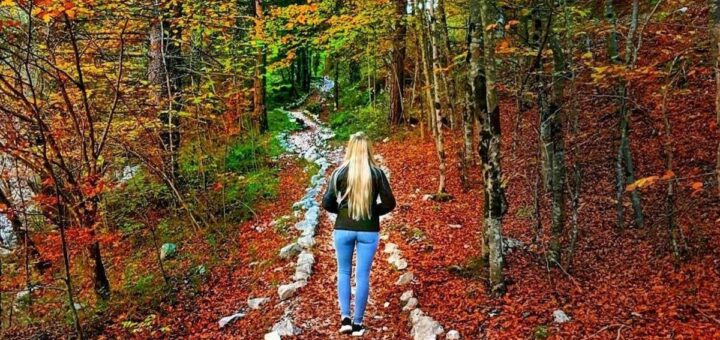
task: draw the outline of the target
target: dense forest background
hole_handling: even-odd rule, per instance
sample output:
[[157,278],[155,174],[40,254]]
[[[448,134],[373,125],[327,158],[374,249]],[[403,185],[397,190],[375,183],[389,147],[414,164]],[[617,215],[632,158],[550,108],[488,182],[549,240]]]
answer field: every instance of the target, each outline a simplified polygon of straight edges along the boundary
[[534,338],[627,337],[712,338],[720,336],[720,57],[720,1],[662,0],[573,1],[569,0],[151,0],[1,0],[0,13],[0,333],[7,338],[163,338],[168,337],[255,338],[279,335],[313,339],[335,337],[334,258],[329,242],[332,223],[313,203],[349,134],[362,130],[375,140],[378,159],[388,173],[400,206],[383,225],[383,254],[376,260],[368,325],[370,338]]

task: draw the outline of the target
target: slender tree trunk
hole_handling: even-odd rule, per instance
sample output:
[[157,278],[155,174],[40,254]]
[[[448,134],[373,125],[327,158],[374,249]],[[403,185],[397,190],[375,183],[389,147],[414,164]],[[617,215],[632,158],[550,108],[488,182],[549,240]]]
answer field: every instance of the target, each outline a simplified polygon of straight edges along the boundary
[[445,0],[437,0],[437,20],[436,25],[438,26],[436,32],[438,39],[438,46],[441,59],[440,63],[442,66],[441,78],[447,100],[447,115],[452,129],[455,129],[455,120],[456,106],[454,101],[457,97],[456,85],[451,71],[452,57],[452,52],[450,48],[450,43],[445,6]]
[[[634,169],[629,140],[629,133],[630,113],[627,106],[628,86],[627,81],[621,80],[617,93],[618,99],[619,130],[620,138],[615,168],[616,172],[616,195],[617,227],[622,230],[624,226],[624,214],[623,199],[626,185],[634,182]],[[621,64],[618,47],[617,20],[612,1],[605,0],[605,15],[612,28],[608,41],[608,54],[612,63]],[[625,64],[629,68],[633,67],[634,43],[634,36],[637,26],[639,6],[638,0],[633,0],[630,28],[627,35]],[[631,200],[634,212],[635,225],[641,228],[644,224],[644,218],[641,205],[640,193],[636,190],[631,192]]]
[[429,32],[432,55],[433,96],[435,113],[435,119],[437,132],[435,139],[436,149],[439,161],[439,183],[437,195],[441,195],[445,194],[446,180],[446,158],[443,140],[443,113],[440,95],[438,73],[441,68],[439,64],[440,60],[437,37],[435,12],[433,8],[434,4],[431,2],[429,6],[430,24],[431,24]]
[[[180,61],[180,49],[177,41],[172,41],[179,33],[170,34],[167,32],[178,31],[172,29],[166,17],[167,13],[162,13],[157,9],[150,25],[149,37],[150,43],[148,54],[149,58],[148,65],[148,82],[157,90],[154,94],[157,107],[160,108],[159,119],[165,129],[159,134],[164,148],[168,154],[165,166],[169,168],[169,172],[174,183],[177,176],[177,160],[181,137],[178,118],[176,113],[179,109],[178,95],[180,84],[178,68]],[[155,7],[159,8],[159,3],[155,0]],[[179,9],[173,8],[173,12]]]
[[672,128],[667,108],[667,102],[669,94],[671,93],[677,76],[673,76],[675,66],[677,59],[675,59],[671,65],[668,73],[671,77],[668,83],[663,89],[662,106],[661,104],[664,129],[665,131],[664,135],[665,141],[663,147],[663,156],[665,163],[665,178],[667,182],[665,201],[665,209],[667,228],[672,250],[675,268],[679,268],[681,257],[681,246],[682,235],[676,221],[675,193],[677,180],[673,171],[674,150],[672,134]]
[[[629,95],[629,89],[626,83],[623,81],[622,98],[623,102],[622,107],[623,120],[625,121],[624,130],[621,135],[624,141],[623,156],[625,163],[626,179],[629,184],[635,181],[633,160],[630,147],[629,135],[630,113],[627,104],[627,98]],[[630,26],[626,41],[626,65],[630,68],[634,68],[635,64],[633,56],[637,54],[634,38],[637,30],[639,10],[639,0],[633,0],[632,5],[632,10]],[[634,214],[634,218],[636,227],[644,227],[644,215],[642,209],[640,192],[636,190],[631,193],[631,198]]]
[[552,220],[549,261],[560,265],[562,246],[562,237],[564,233],[565,205],[565,190],[566,174],[564,140],[564,116],[562,108],[564,100],[565,79],[568,73],[567,64],[565,60],[565,54],[556,37],[551,31],[550,40],[550,46],[553,52],[553,82],[552,93],[550,97],[549,115],[541,124],[547,126],[548,134],[547,147],[550,151],[546,154],[551,155],[549,162],[551,166],[550,173],[550,184],[552,196]]
[[435,116],[435,108],[433,103],[431,73],[431,67],[429,64],[429,59],[427,49],[427,37],[425,27],[426,23],[425,16],[425,12],[424,8],[418,8],[417,13],[417,31],[420,36],[418,39],[423,73],[424,81],[424,85],[423,87],[428,110],[428,126],[432,133],[433,137],[435,137],[437,133]]
[[[469,34],[469,46],[468,50],[469,68],[467,83],[470,90],[470,101],[472,106],[472,110],[471,114],[476,125],[478,146],[477,151],[484,167],[486,156],[482,148],[483,124],[483,120],[487,115],[487,94],[485,74],[483,43],[483,26],[480,14],[480,0],[473,0],[470,5]],[[483,223],[482,242],[481,253],[482,262],[487,264],[489,260],[489,250],[485,223]],[[487,191],[485,191],[485,197],[483,211],[487,212],[489,208],[487,196]],[[487,182],[485,176],[486,174],[483,168],[483,181]]]
[[256,50],[254,84],[254,101],[253,106],[254,110],[253,114],[254,118],[258,125],[258,129],[261,133],[267,131],[268,127],[267,114],[267,109],[265,104],[266,90],[266,65],[267,59],[264,38],[264,17],[262,0],[254,0],[255,18],[255,32]]
[[[571,205],[571,229],[567,255],[566,260],[566,268],[569,273],[573,270],[573,263],[579,230],[580,196],[582,184],[582,170],[577,145],[580,132],[578,102],[576,94],[576,81],[575,83],[573,60],[572,58],[566,58],[569,82],[568,90],[569,106],[569,113],[567,117],[572,145],[571,151],[572,161],[571,171],[572,175],[570,182],[569,189]],[[574,32],[571,19],[571,12],[567,5],[567,1],[562,1],[565,29],[564,38],[567,42],[567,55],[572,56],[575,50],[571,37],[573,36]]]
[[55,188],[57,199],[58,228],[61,236],[61,243],[65,273],[64,284],[65,282],[68,298],[69,306],[72,312],[74,325],[76,330],[78,339],[84,339],[84,334],[79,316],[76,308],[70,269],[70,259],[67,244],[65,232],[66,225],[65,220],[65,216],[66,214],[64,210],[65,203],[62,201],[62,197],[59,193],[59,188],[56,183]]
[[[463,118],[463,141],[464,148],[462,152],[461,167],[461,177],[464,189],[465,190],[469,189],[468,169],[469,169],[473,161],[473,117],[472,113],[474,109],[472,87],[471,82],[468,80],[464,82],[464,94],[462,118]],[[467,53],[465,62],[467,71],[468,73],[472,66],[470,53],[471,49],[471,23],[469,19],[466,25],[466,39]]]
[[[480,146],[483,163],[483,175],[485,188],[486,208],[484,215],[485,234],[487,239],[489,274],[489,279],[492,292],[496,295],[504,295],[505,287],[503,269],[504,265],[503,250],[502,220],[505,210],[504,190],[502,186],[501,154],[500,141],[501,134],[500,125],[500,110],[496,85],[496,72],[495,51],[497,42],[495,37],[496,29],[483,29],[485,77],[486,84],[487,110],[482,117],[483,128]],[[492,0],[481,0],[480,13],[482,20],[482,28],[488,28],[497,23],[497,14],[496,9],[500,7]]]
[[718,136],[717,160],[716,169],[716,183],[718,195],[720,196],[720,0],[709,0],[710,29],[713,39],[714,69],[716,84],[715,104],[716,118],[716,124],[718,127],[716,135]]
[[[90,232],[91,237],[94,241],[90,244],[88,248],[90,255],[93,260],[93,265],[94,277],[93,279],[95,294],[102,299],[108,299],[111,293],[109,280],[106,271],[102,258],[100,245],[96,238],[95,225],[97,220],[98,210],[97,198],[93,198],[85,205],[87,206],[82,213],[83,214],[82,227],[87,228]],[[89,183],[95,188],[96,183]],[[64,218],[62,215],[60,218]]]
[[390,111],[389,122],[395,125],[400,124],[404,121],[403,106],[404,76],[404,62],[406,51],[406,45],[405,40],[407,28],[405,20],[407,9],[407,0],[395,0],[395,29],[393,39],[393,44],[390,82]]

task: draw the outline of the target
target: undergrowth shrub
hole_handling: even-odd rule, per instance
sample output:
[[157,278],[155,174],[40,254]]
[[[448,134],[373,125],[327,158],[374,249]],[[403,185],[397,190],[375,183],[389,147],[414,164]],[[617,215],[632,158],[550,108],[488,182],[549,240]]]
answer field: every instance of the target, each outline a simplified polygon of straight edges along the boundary
[[334,131],[336,135],[336,139],[343,140],[347,140],[350,135],[358,131],[363,131],[372,139],[380,139],[386,137],[389,133],[389,125],[387,122],[387,106],[384,101],[372,106],[363,106],[344,110],[331,114],[330,121],[330,126]]
[[107,215],[106,222],[113,228],[118,228],[124,235],[132,234],[144,227],[141,219],[148,209],[161,209],[168,206],[173,199],[171,192],[165,184],[160,182],[154,178],[144,168],[139,168],[139,170],[126,182],[115,189],[108,191],[103,197],[104,209]]

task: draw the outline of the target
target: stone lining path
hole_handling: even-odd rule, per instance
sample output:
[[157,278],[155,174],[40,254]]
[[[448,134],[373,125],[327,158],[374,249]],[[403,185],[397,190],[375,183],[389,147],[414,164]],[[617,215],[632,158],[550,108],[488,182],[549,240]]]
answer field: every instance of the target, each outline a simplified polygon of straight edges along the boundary
[[[323,213],[319,204],[329,169],[342,161],[342,149],[330,146],[328,142],[335,135],[316,117],[303,111],[288,111],[289,116],[306,127],[302,130],[279,137],[282,145],[289,152],[317,165],[319,171],[313,175],[304,196],[294,204],[294,216],[284,216],[274,221],[273,224],[300,219],[293,227],[300,233],[298,238],[280,249],[278,256],[284,261],[295,261],[293,275],[279,284],[277,291],[279,301],[276,307],[284,311],[282,315],[265,335],[265,340],[272,340],[293,337],[304,339],[333,338],[343,338],[337,333],[338,315],[335,289],[336,279],[336,269],[332,237],[334,215]],[[421,304],[412,288],[415,276],[408,261],[403,258],[400,246],[394,243],[387,242],[391,228],[383,228],[380,247],[375,259],[371,281],[371,294],[368,304],[365,323],[369,330],[366,339],[396,339],[400,338],[435,339],[444,332],[443,327],[420,309]],[[248,306],[231,315],[224,317],[218,321],[221,328],[238,318],[242,318],[250,309],[263,309],[268,297],[256,297],[248,300]],[[390,169],[384,167],[384,161],[380,155],[376,159],[390,179]],[[447,333],[448,339],[458,339],[459,335],[453,330]],[[382,219],[383,226],[393,222],[391,217],[387,216]]]

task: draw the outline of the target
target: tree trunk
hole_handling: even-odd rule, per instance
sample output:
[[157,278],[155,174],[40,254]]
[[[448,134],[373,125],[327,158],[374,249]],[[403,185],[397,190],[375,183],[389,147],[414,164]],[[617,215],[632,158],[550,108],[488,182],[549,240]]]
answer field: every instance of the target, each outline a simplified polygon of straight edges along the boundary
[[[571,150],[572,164],[571,171],[572,177],[570,178],[569,193],[572,210],[571,211],[571,229],[565,267],[568,272],[572,272],[577,239],[579,232],[579,216],[581,204],[580,200],[582,184],[582,171],[580,158],[577,147],[578,143],[578,137],[580,133],[579,120],[578,99],[576,95],[576,84],[573,72],[573,58],[566,58],[569,82],[570,81],[568,88],[569,108],[566,118],[568,121],[569,136],[573,144]],[[568,56],[572,56],[575,50],[571,37],[573,36],[574,32],[571,19],[571,10],[567,5],[566,1],[563,1],[563,13],[565,28],[565,36]]]
[[68,299],[68,303],[73,315],[73,320],[78,339],[84,339],[84,334],[79,316],[76,308],[70,268],[70,258],[68,250],[65,232],[66,227],[65,216],[66,214],[64,210],[65,205],[59,192],[59,188],[57,184],[55,184],[55,191],[57,199],[58,228],[61,236],[61,245],[63,257],[63,261],[65,272],[64,282],[65,282]]
[[403,108],[404,72],[404,62],[406,51],[405,39],[407,28],[405,21],[405,15],[407,11],[407,0],[395,0],[395,30],[393,38],[392,61],[391,65],[390,88],[390,110],[389,123],[396,125],[400,124],[404,121]]
[[564,116],[561,107],[563,107],[565,78],[568,72],[567,65],[563,51],[554,35],[550,35],[550,45],[553,52],[553,85],[549,108],[550,115],[541,124],[547,125],[548,135],[547,145],[549,150],[548,155],[552,155],[549,161],[551,166],[550,173],[550,184],[552,195],[552,219],[549,261],[560,265],[565,214],[565,190],[566,175],[563,122]]
[[[487,95],[485,73],[483,49],[483,27],[480,15],[480,7],[479,0],[472,0],[470,12],[468,60],[469,58],[469,68],[467,81],[470,94],[470,100],[472,111],[470,114],[473,118],[477,132],[478,147],[477,151],[484,165],[485,156],[483,152],[482,143],[483,126],[482,119],[486,118],[487,108]],[[483,263],[488,263],[489,258],[487,234],[485,231],[486,224],[483,224],[481,255]],[[485,192],[484,211],[488,211],[488,205],[487,192]],[[485,183],[485,173],[483,169],[483,179]]]
[[299,94],[307,94],[310,90],[310,81],[311,77],[310,72],[310,64],[309,51],[306,46],[302,46],[297,48],[297,52],[296,57],[293,61],[295,73],[296,84],[298,88],[296,92]]
[[[473,130],[473,117],[472,113],[474,109],[472,87],[471,82],[468,77],[468,80],[464,82],[464,94],[462,118],[463,120],[463,147],[461,165],[462,169],[461,173],[464,190],[469,189],[468,169],[469,169],[473,161],[473,138],[472,134]],[[467,72],[472,68],[470,55],[471,47],[471,34],[472,24],[469,19],[466,25],[466,37],[467,53],[465,61]]]
[[[713,39],[714,69],[716,85],[715,104],[717,132],[720,132],[720,0],[709,0],[710,29]],[[720,196],[720,142],[718,142],[716,172],[716,183],[718,195]],[[720,134],[716,140],[720,141]]]
[[677,223],[676,218],[675,195],[677,179],[673,172],[674,148],[672,134],[672,128],[667,110],[667,102],[669,95],[672,91],[677,76],[673,76],[677,57],[671,65],[668,73],[671,77],[667,85],[663,89],[662,106],[661,104],[665,141],[663,147],[663,156],[665,163],[665,176],[667,180],[667,184],[665,200],[665,209],[667,228],[672,250],[675,268],[679,268],[681,257],[681,245],[682,235]]
[[[110,297],[111,292],[110,285],[102,258],[100,246],[99,242],[96,239],[96,232],[94,227],[97,223],[98,211],[97,197],[93,197],[90,201],[86,203],[86,207],[78,211],[77,214],[81,216],[81,227],[86,228],[90,231],[90,234],[93,241],[88,247],[89,252],[93,262],[93,266],[94,278],[93,276],[94,289],[97,296],[104,300]],[[91,187],[95,187],[96,183],[91,183]],[[59,218],[64,218],[64,216],[60,216]]]
[[254,81],[253,86],[254,90],[253,109],[254,109],[253,116],[258,125],[258,129],[261,133],[267,131],[268,127],[267,115],[267,111],[265,103],[266,91],[266,65],[267,59],[264,38],[264,17],[262,0],[254,0],[255,18],[255,36],[256,46],[255,69]]
[[[177,160],[181,137],[178,118],[176,113],[179,109],[177,96],[180,85],[180,76],[178,70],[180,59],[180,47],[177,41],[173,41],[172,37],[176,37],[180,33],[168,34],[173,31],[165,17],[166,13],[161,13],[158,9],[150,25],[149,37],[150,43],[148,54],[149,58],[148,65],[148,80],[150,85],[156,88],[155,97],[156,105],[160,110],[159,119],[165,129],[160,132],[161,142],[168,155],[165,166],[167,166],[174,181],[177,177]],[[179,9],[173,9],[176,13]],[[156,7],[160,6],[156,2]]]
[[340,106],[340,84],[339,71],[341,63],[341,59],[337,53],[333,59],[335,64],[334,67],[334,89],[333,87],[334,94],[333,98],[334,102],[334,110],[339,112]]
[[431,74],[431,67],[429,64],[429,59],[427,49],[427,37],[425,27],[426,23],[425,16],[425,11],[423,7],[417,10],[418,21],[417,19],[417,31],[420,36],[418,40],[424,80],[424,87],[423,85],[428,111],[428,126],[432,133],[433,137],[435,137],[437,133],[435,115],[435,108],[433,103],[431,85],[432,87]]
[[445,194],[446,180],[446,159],[443,140],[442,126],[443,124],[443,113],[440,96],[438,71],[442,68],[439,64],[440,60],[437,37],[435,13],[433,9],[434,5],[431,0],[429,7],[430,23],[431,24],[429,34],[432,53],[432,62],[433,90],[433,97],[434,103],[436,128],[437,132],[435,138],[436,149],[439,161],[439,183],[437,193],[439,195]]
[[[621,80],[617,94],[618,99],[619,131],[619,144],[615,166],[616,174],[616,195],[617,227],[622,230],[624,226],[624,214],[623,199],[626,185],[634,182],[634,169],[629,140],[629,133],[630,113],[627,106],[628,86],[627,81]],[[605,0],[605,16],[612,27],[608,41],[608,53],[611,63],[621,63],[618,49],[617,19],[611,0]],[[625,63],[630,69],[633,65],[634,45],[633,40],[637,25],[639,7],[638,0],[634,0],[629,31],[627,35]],[[644,218],[641,205],[641,199],[638,191],[631,191],[631,200],[634,212],[635,225],[641,228],[644,224]]]
[[457,97],[456,92],[457,94],[454,78],[450,70],[452,61],[452,52],[450,48],[450,43],[445,6],[445,0],[437,0],[437,31],[434,33],[439,34],[438,45],[442,68],[441,76],[447,100],[447,114],[451,129],[455,129],[455,115],[456,111],[454,101]]
[[500,111],[496,83],[496,69],[495,52],[496,46],[495,29],[486,29],[497,23],[497,17],[496,8],[500,7],[492,0],[481,0],[480,11],[484,44],[484,57],[487,109],[482,118],[482,135],[480,145],[486,199],[484,217],[485,232],[487,241],[487,248],[489,271],[489,279],[492,292],[496,295],[503,295],[505,288],[503,270],[504,264],[503,251],[502,220],[505,210],[504,190],[502,186],[501,156],[500,139],[501,135],[500,124]]

